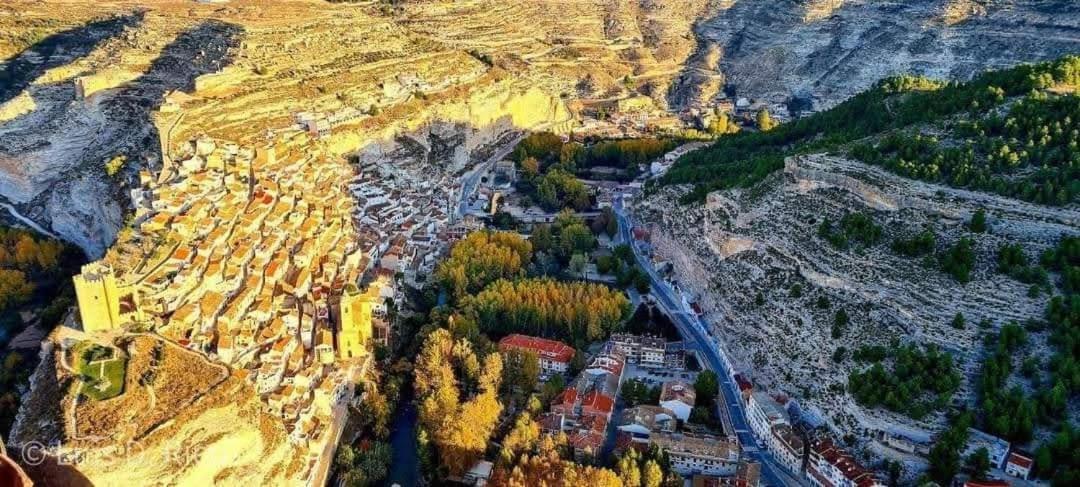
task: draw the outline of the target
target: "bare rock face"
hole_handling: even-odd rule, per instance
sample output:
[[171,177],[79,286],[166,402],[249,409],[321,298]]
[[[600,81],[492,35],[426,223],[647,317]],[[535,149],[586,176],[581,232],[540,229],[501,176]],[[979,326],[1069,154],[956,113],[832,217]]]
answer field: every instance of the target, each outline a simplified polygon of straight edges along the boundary
[[[831,359],[837,347],[852,351],[862,346],[898,343],[933,344],[954,354],[961,371],[970,379],[980,369],[982,321],[991,330],[1013,320],[1020,322],[1042,315],[1048,295],[1029,296],[1027,285],[995,271],[996,254],[1001,244],[1020,244],[1030,258],[1055,245],[1062,235],[1075,235],[1080,221],[1076,208],[1052,208],[984,194],[907,180],[859,162],[819,155],[788,159],[786,168],[753,188],[710,193],[706,205],[672,208],[674,188],[666,188],[639,203],[634,210],[650,228],[655,259],[672,263],[674,278],[682,289],[694,292],[735,365],[768,391],[787,393],[838,430],[858,435],[887,427],[902,427],[926,437],[944,425],[942,416],[931,415],[918,422],[886,410],[862,408],[844,390],[849,372],[865,365]],[[901,256],[889,247],[895,239],[908,239],[929,227],[936,235],[936,252],[942,252],[963,237],[972,237],[976,262],[970,283],[962,284],[943,272],[933,259]],[[839,249],[818,235],[818,227],[825,217],[834,223],[856,211],[868,216],[882,229],[883,236],[877,244]],[[991,228],[987,234],[971,234],[965,224],[979,207],[986,210]],[[831,327],[837,310],[844,309],[851,322],[837,338]],[[966,379],[956,399],[962,402],[972,400],[973,387]],[[969,324],[963,329],[953,328],[949,323],[959,311]],[[817,305],[822,297],[829,305]]]
[[[13,79],[14,90],[5,91],[4,96],[30,109],[8,110],[13,115],[0,122],[0,201],[8,202],[20,213],[82,248],[91,258],[103,255],[123,223],[122,207],[126,205],[125,187],[139,168],[161,166],[161,142],[151,114],[162,104],[165,94],[175,90],[191,90],[197,76],[218,70],[229,63],[230,49],[240,31],[233,25],[211,21],[159,34],[141,29],[143,15],[116,18],[56,35],[28,50],[6,66],[5,73]],[[122,154],[129,162],[123,170],[111,175],[104,169],[107,161]],[[125,55],[137,69],[116,69],[112,66]],[[143,63],[130,52],[160,50]]]
[[[1044,1],[1024,0],[983,1],[979,0],[911,0],[903,2],[881,2],[870,0],[741,0],[724,3],[718,15],[698,23],[696,31],[701,41],[701,49],[719,49],[722,55],[719,69],[740,96],[781,101],[794,97],[814,99],[816,108],[828,107],[864,89],[885,76],[906,73],[922,74],[939,78],[966,79],[982,70],[1053,58],[1080,50],[1080,5],[1067,0]],[[694,102],[696,83],[676,83],[669,97],[674,106]]]

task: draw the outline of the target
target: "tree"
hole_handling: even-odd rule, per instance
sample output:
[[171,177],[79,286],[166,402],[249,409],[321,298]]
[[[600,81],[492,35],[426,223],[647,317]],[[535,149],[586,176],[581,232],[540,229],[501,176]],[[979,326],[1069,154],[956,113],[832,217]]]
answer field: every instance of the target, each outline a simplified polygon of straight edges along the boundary
[[574,275],[583,277],[588,263],[588,260],[584,254],[580,253],[574,253],[570,259],[569,268]]
[[739,125],[731,120],[726,113],[719,113],[712,119],[707,128],[710,134],[715,136],[736,133],[739,131]]
[[559,234],[559,256],[568,259],[575,253],[587,253],[592,251],[596,245],[596,239],[592,232],[584,224],[578,223],[574,223],[560,229]]
[[117,155],[105,163],[105,168],[106,174],[110,177],[115,177],[124,167],[127,161],[126,155]]
[[529,240],[532,245],[534,250],[538,252],[547,252],[552,248],[554,240],[551,227],[552,226],[545,224],[535,226]]
[[639,269],[635,268],[636,272],[633,278],[633,283],[636,291],[641,294],[648,294],[651,290],[651,283],[647,274]]
[[363,405],[360,409],[360,423],[371,430],[372,434],[378,439],[386,439],[389,435],[389,424],[391,412],[386,396],[377,390],[370,390],[364,397],[364,401]]
[[551,337],[570,338],[583,341],[594,340],[605,337],[630,315],[630,302],[623,293],[601,284],[578,281],[566,282],[543,278],[539,279],[500,280],[493,283],[477,294],[465,297],[460,306],[460,315],[478,324],[481,330],[498,334],[519,333]]
[[530,414],[526,412],[518,416],[512,429],[505,437],[502,442],[502,460],[507,464],[513,463],[517,456],[524,452],[531,451],[536,445],[540,438],[540,426],[532,418]]
[[929,462],[929,468],[927,472],[928,477],[940,485],[951,485],[951,481],[958,471],[960,466],[960,451],[967,442],[968,430],[972,421],[970,413],[962,413],[953,418],[950,427],[941,433],[932,447],[928,456]]
[[643,487],[660,487],[664,477],[663,472],[659,465],[656,461],[649,459],[651,460],[646,461],[643,469]]
[[539,382],[540,370],[539,358],[534,352],[516,349],[509,349],[503,352],[503,386],[507,389],[516,389],[526,395],[535,390]]
[[965,319],[962,313],[957,312],[954,317],[951,321],[950,324],[953,328],[958,329],[963,329],[965,326]]
[[519,276],[523,273],[524,265],[530,260],[532,253],[532,244],[514,232],[493,232],[484,230],[470,233],[463,239],[455,243],[451,249],[450,256],[438,266],[435,273],[437,282],[451,291],[455,299],[459,300],[468,294],[478,292],[486,285],[496,280]]
[[974,213],[969,223],[969,228],[972,232],[979,233],[983,233],[987,230],[986,219],[986,214],[984,208],[979,208]]
[[539,163],[537,159],[533,157],[527,157],[521,162],[521,166],[522,172],[525,177],[530,180],[535,178],[539,175],[540,171]]
[[414,387],[419,408],[419,423],[424,430],[430,432],[434,444],[438,450],[441,463],[453,475],[461,475],[485,450],[502,409],[498,396],[503,367],[500,353],[490,353],[483,357],[482,364],[467,340],[455,340],[448,330],[439,328],[428,335],[416,360]]
[[970,279],[970,273],[974,266],[975,260],[975,255],[973,249],[973,241],[967,237],[963,237],[941,257],[942,269],[958,281],[962,283],[967,283]]
[[639,457],[638,451],[630,447],[616,463],[616,471],[624,487],[640,487],[642,484],[642,476],[638,465]]
[[698,375],[695,381],[694,386],[697,399],[699,403],[706,406],[710,406],[714,403],[719,391],[719,382],[717,374],[711,370],[703,370]]
[[5,269],[0,268],[0,311],[18,306],[22,304],[30,298],[35,288],[34,283],[30,282],[27,276],[24,272],[19,270]]
[[970,454],[966,460],[966,466],[971,472],[972,478],[979,480],[985,480],[987,472],[990,470],[991,465],[987,448],[981,447],[971,454]]
[[772,130],[777,124],[772,118],[768,110],[763,108],[764,109],[759,110],[756,116],[756,120],[758,128],[762,131],[765,132]]
[[833,339],[839,339],[846,330],[849,320],[848,314],[845,309],[841,308],[836,311],[832,327],[831,335]]

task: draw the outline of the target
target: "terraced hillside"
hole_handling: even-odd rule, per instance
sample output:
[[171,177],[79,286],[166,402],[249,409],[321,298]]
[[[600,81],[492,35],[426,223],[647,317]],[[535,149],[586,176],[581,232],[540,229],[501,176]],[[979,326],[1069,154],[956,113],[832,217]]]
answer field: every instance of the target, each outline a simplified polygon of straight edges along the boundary
[[[655,260],[672,263],[672,277],[691,298],[697,298],[737,366],[766,389],[787,394],[840,433],[854,435],[871,455],[904,461],[921,472],[927,461],[886,448],[879,435],[886,431],[925,444],[944,427],[948,410],[973,409],[977,426],[1034,451],[1064,421],[1075,420],[1076,409],[1048,405],[1051,386],[1066,397],[1076,393],[1071,335],[1076,332],[1076,260],[1070,250],[1080,233],[1076,141],[1080,99],[1075,92],[1080,58],[1066,57],[1058,61],[987,73],[966,84],[947,84],[919,77],[892,78],[832,109],[767,131],[731,135],[680,160],[634,208],[650,229]],[[958,384],[933,385],[918,377],[901,386],[885,384],[889,373],[917,377],[918,370],[892,370],[902,346],[945,352],[959,376]],[[994,345],[1022,328],[1024,345],[1000,358]],[[1011,374],[1022,363],[1029,363],[1023,374]],[[880,365],[885,372],[859,375]]]

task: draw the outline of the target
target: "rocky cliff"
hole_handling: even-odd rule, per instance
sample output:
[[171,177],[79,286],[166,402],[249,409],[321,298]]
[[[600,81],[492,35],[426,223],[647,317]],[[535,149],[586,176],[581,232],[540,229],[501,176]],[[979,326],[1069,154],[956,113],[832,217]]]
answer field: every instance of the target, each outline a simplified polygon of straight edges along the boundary
[[[922,74],[938,78],[965,79],[986,69],[1054,58],[1080,51],[1080,4],[1067,0],[910,0],[902,2],[885,2],[870,0],[723,0],[716,15],[698,22],[695,31],[700,41],[697,58],[706,58],[705,53],[716,53],[719,72],[736,95],[782,101],[796,98],[813,102],[816,108],[829,107],[889,75],[904,73]],[[709,98],[717,92],[695,69],[688,68],[675,85],[670,96],[673,104],[682,105]]]
[[[672,263],[673,279],[697,297],[736,366],[767,391],[787,393],[841,432],[869,436],[876,430],[902,428],[925,438],[943,426],[943,415],[932,414],[918,421],[880,408],[863,408],[845,391],[849,371],[865,366],[848,359],[837,362],[832,356],[839,347],[851,352],[863,346],[899,343],[934,344],[954,354],[960,369],[969,378],[980,370],[982,334],[1011,321],[1021,322],[1041,316],[1049,296],[1028,293],[1029,286],[994,270],[997,252],[1002,244],[1018,244],[1033,256],[1055,245],[1062,235],[1075,235],[1080,219],[1076,207],[1052,208],[975,192],[907,180],[860,162],[822,155],[789,158],[784,169],[752,188],[711,192],[706,203],[670,210],[676,189],[665,188],[634,206],[651,231],[656,260]],[[964,285],[942,271],[934,259],[902,256],[889,247],[894,240],[911,238],[928,228],[936,235],[934,252],[943,252],[963,237],[972,237],[976,259],[971,281]],[[882,229],[883,237],[874,245],[836,248],[817,233],[824,218],[836,223],[853,212],[865,214]],[[986,210],[992,231],[972,235],[965,224],[979,207]],[[839,337],[833,329],[835,313],[842,308],[851,320]],[[966,380],[955,400],[969,404],[974,400],[972,385]],[[949,323],[960,312],[969,325],[959,330]]]
[[[675,108],[707,102],[727,84],[737,94],[783,101],[796,96],[826,107],[890,73],[911,71],[961,79],[983,68],[1045,58],[1080,49],[1080,8],[1068,1],[913,0],[905,3],[856,0],[663,0],[558,2],[475,0],[452,2],[410,1],[392,6],[337,4],[300,0],[236,0],[220,6],[183,0],[91,2],[67,1],[60,9],[50,2],[15,0],[0,7],[0,52],[9,56],[0,68],[5,83],[0,91],[0,202],[98,257],[122,225],[127,193],[141,167],[156,171],[167,160],[172,145],[202,134],[247,143],[266,134],[295,127],[297,113],[321,114],[333,123],[328,144],[334,153],[346,153],[441,120],[480,130],[466,142],[467,151],[491,142],[507,130],[566,122],[565,100],[618,97],[641,92]],[[127,166],[111,176],[103,165],[119,154],[127,157]]]

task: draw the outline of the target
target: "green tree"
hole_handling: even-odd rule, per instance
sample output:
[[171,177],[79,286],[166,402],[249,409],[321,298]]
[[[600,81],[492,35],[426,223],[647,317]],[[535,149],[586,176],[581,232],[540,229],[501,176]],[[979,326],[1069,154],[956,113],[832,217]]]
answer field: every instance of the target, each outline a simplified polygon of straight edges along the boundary
[[703,370],[698,375],[694,384],[695,391],[698,403],[707,406],[707,407],[714,403],[719,391],[719,380],[717,374],[711,370]]
[[957,312],[954,316],[950,323],[951,326],[956,329],[963,329],[965,326],[965,319],[962,313]]
[[991,467],[988,450],[984,447],[983,447],[970,454],[966,460],[966,466],[971,472],[972,477],[978,480],[985,480],[987,474]]
[[833,322],[831,333],[832,339],[839,339],[844,333],[849,323],[849,318],[845,309],[841,308],[836,311]]
[[570,259],[569,268],[574,275],[583,277],[588,263],[587,257],[581,253],[574,253]]
[[979,208],[974,213],[969,222],[969,228],[972,232],[979,233],[983,233],[987,230],[986,214],[984,208]]

